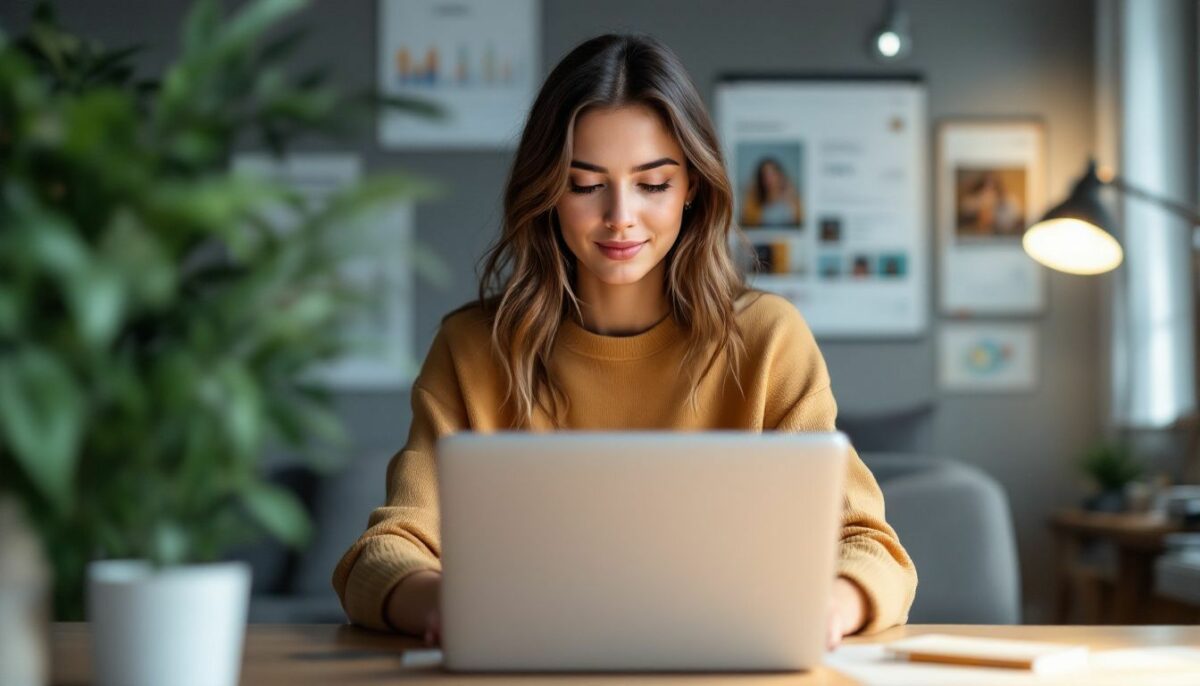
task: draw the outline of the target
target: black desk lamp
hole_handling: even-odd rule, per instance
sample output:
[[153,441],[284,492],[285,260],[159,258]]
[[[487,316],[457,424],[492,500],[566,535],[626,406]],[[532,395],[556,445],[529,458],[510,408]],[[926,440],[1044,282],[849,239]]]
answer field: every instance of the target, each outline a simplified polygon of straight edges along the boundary
[[1125,194],[1149,201],[1189,221],[1193,226],[1200,225],[1200,215],[1192,208],[1132,185],[1119,176],[1098,172],[1094,161],[1090,161],[1087,170],[1064,202],[1048,211],[1040,220],[1028,228],[1023,237],[1023,248],[1034,260],[1053,269],[1073,274],[1090,275],[1108,272],[1120,265],[1124,257],[1120,243],[1109,233],[1114,224],[1099,199],[1099,191],[1107,185]]

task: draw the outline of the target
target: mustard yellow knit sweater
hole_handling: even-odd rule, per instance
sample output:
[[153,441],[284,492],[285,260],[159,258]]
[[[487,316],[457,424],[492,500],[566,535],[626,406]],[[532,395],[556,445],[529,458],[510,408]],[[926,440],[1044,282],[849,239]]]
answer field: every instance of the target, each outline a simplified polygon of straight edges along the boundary
[[[549,370],[571,400],[563,428],[581,430],[771,430],[797,432],[834,430],[837,410],[824,360],[801,314],[787,301],[775,295],[753,292],[739,298],[737,317],[748,351],[741,368],[741,388],[711,372],[698,387],[698,412],[687,402],[691,375],[678,369],[686,344],[686,333],[670,316],[642,334],[625,337],[602,336],[587,331],[568,319],[560,329]],[[344,555],[333,573],[333,585],[351,622],[372,628],[389,629],[383,617],[386,598],[403,577],[415,571],[441,568],[434,448],[437,438],[458,431],[491,432],[513,427],[513,416],[504,406],[506,386],[490,350],[490,328],[481,310],[471,307],[446,318],[438,332],[412,390],[413,419],[407,444],[392,458],[387,472],[386,504],[372,512],[368,528]],[[846,484],[838,573],[859,584],[868,598],[867,633],[905,622],[917,583],[914,565],[884,517],[884,502],[873,475],[852,450]],[[713,369],[726,369],[723,359]]]

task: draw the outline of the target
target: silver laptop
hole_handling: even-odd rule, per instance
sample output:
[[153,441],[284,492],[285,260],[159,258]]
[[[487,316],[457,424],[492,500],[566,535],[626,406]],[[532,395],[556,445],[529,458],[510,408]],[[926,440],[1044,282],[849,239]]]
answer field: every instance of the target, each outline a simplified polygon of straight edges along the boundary
[[804,670],[817,666],[823,654],[830,589],[834,573],[848,441],[841,433],[556,433],[457,434],[439,441],[437,451],[442,543],[442,646],[446,668],[459,671],[715,671]]

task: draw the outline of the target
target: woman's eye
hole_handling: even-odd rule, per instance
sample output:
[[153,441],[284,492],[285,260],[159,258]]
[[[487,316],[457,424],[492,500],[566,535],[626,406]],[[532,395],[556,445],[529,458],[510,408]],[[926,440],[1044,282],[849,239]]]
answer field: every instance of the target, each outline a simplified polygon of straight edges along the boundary
[[[603,187],[603,184],[585,185],[579,185],[572,183],[569,188],[570,192],[577,194],[590,194]],[[646,191],[652,193],[660,193],[665,191],[672,186],[668,181],[661,184],[640,184],[638,185]]]

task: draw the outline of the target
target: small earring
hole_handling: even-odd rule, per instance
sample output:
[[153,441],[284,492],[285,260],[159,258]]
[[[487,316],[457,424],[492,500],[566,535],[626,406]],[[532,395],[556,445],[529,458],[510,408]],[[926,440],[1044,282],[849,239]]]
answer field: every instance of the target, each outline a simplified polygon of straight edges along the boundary
[[687,201],[684,205],[684,209],[686,210],[690,210],[692,206],[692,202],[691,201]]

